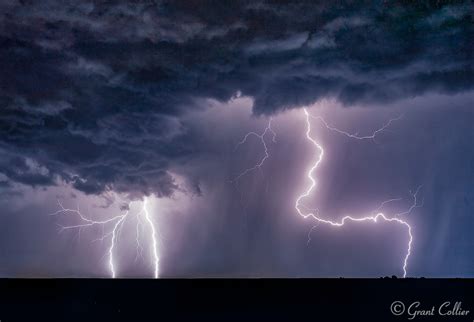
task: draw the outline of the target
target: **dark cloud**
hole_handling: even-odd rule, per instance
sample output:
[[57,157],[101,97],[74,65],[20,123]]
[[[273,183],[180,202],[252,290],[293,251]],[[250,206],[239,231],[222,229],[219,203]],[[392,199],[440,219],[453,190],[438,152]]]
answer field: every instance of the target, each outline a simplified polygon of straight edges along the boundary
[[[203,97],[226,101],[237,93],[253,97],[255,113],[270,113],[311,103],[323,97],[335,97],[347,105],[364,102],[388,102],[429,92],[454,93],[471,89],[474,82],[472,37],[472,4],[468,2],[382,2],[365,6],[350,1],[329,5],[325,2],[292,2],[288,4],[266,1],[219,3],[212,1],[140,1],[132,3],[31,1],[6,1],[0,5],[0,104],[0,144],[2,171],[10,180],[30,185],[50,185],[62,179],[85,193],[99,194],[107,190],[129,193],[133,197],[151,194],[166,196],[178,188],[169,169],[182,165],[204,148],[189,131],[181,117],[189,111],[201,107],[197,102]],[[197,179],[191,178],[195,193],[200,191]]]

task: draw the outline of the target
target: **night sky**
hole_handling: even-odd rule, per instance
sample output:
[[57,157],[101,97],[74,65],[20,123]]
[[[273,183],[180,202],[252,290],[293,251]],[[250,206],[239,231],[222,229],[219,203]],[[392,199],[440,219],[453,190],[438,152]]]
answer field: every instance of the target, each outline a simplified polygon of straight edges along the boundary
[[[313,174],[317,187],[304,199],[307,208],[318,208],[321,218],[339,222],[346,214],[359,219],[372,214],[385,200],[396,199],[379,210],[387,216],[399,218],[411,225],[413,238],[406,276],[445,277],[474,277],[474,107],[474,45],[473,4],[469,1],[291,1],[130,1],[8,1],[0,4],[0,277],[110,277],[110,244],[117,277],[154,277],[152,226],[155,230],[160,277],[358,277],[403,276],[402,264],[407,251],[407,228],[392,222],[349,222],[338,228],[299,216],[294,202],[311,184],[308,173],[318,157],[318,151],[306,136],[305,108],[311,115],[311,137],[324,147],[324,159]],[[330,127],[358,137],[369,136],[392,119],[396,119],[373,139],[358,140],[326,127],[317,117],[322,117]],[[271,120],[271,130],[260,139],[251,134],[243,144],[238,145],[248,132],[263,133]],[[409,214],[397,215],[411,208],[416,190],[417,203]],[[262,161],[262,165],[239,176]],[[61,206],[75,211],[61,211]]]

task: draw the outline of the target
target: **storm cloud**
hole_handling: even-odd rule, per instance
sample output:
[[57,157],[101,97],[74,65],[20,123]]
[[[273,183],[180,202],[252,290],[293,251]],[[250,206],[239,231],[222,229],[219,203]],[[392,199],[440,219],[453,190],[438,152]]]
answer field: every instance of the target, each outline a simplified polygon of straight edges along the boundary
[[[200,141],[185,119],[189,113],[206,108],[207,99],[225,102],[238,95],[252,97],[254,114],[272,114],[313,103],[322,98],[334,98],[346,106],[358,104],[385,104],[427,93],[453,94],[470,90],[474,84],[473,53],[472,4],[468,2],[427,1],[423,2],[399,1],[366,5],[346,0],[332,5],[326,1],[281,3],[277,1],[233,1],[228,3],[211,1],[137,1],[132,3],[40,1],[4,1],[0,6],[0,97],[0,170],[9,182],[35,186],[51,186],[63,181],[88,194],[99,194],[109,190],[129,194],[133,199],[145,195],[170,196],[179,186],[172,175],[209,148]],[[199,193],[199,178],[190,175],[189,191]]]

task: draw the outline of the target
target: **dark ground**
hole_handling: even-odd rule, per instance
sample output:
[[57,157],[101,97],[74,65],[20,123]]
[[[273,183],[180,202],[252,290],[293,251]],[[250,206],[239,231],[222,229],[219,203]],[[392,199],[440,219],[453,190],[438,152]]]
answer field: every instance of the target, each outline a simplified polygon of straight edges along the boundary
[[409,315],[394,316],[389,309],[394,301],[400,301],[408,305],[419,300],[422,308],[438,307],[445,302],[462,302],[462,309],[471,311],[467,316],[440,316],[416,317],[414,321],[474,321],[474,279],[405,279],[385,278],[381,279],[235,279],[141,280],[46,279],[42,280],[6,279],[0,280],[0,318],[2,322],[21,321],[165,321],[171,320],[204,321],[408,321]]

